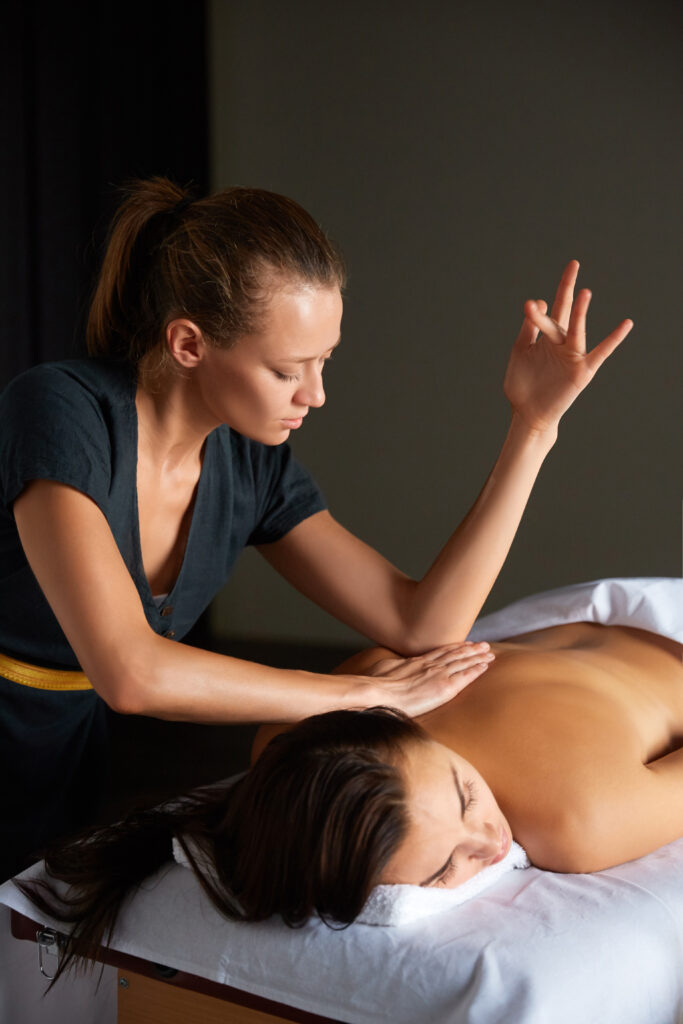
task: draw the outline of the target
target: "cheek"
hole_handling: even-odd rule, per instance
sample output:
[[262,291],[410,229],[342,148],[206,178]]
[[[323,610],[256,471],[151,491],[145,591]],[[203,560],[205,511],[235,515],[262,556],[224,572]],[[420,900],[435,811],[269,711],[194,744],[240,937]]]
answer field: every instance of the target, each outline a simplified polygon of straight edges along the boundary
[[278,381],[272,383],[263,379],[255,379],[251,374],[233,376],[227,385],[225,395],[225,401],[227,405],[252,414],[258,414],[278,406]]

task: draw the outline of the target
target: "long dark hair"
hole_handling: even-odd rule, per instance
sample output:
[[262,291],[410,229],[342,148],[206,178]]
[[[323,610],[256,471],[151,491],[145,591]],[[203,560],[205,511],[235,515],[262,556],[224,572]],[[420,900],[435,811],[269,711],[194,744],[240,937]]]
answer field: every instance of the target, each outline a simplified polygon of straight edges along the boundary
[[358,711],[335,711],[309,718],[271,740],[254,766],[234,783],[206,788],[155,808],[132,813],[118,824],[93,830],[52,846],[45,853],[45,875],[70,887],[66,890],[45,879],[14,882],[43,913],[72,926],[59,974],[78,958],[94,958],[100,945],[110,940],[121,908],[145,878],[170,860],[172,837],[177,837],[198,879],[217,909],[231,920],[260,921],[279,913],[289,927],[299,927],[315,912],[331,927],[347,926],[357,917],[388,860],[406,835],[408,824],[401,760],[409,744],[428,739],[422,728],[402,713],[385,707]]
[[137,368],[143,358],[155,352],[158,371],[168,358],[164,342],[164,327],[175,317],[189,317],[201,330],[207,342],[229,348],[239,336],[258,331],[274,285],[344,286],[345,270],[341,254],[311,216],[296,201],[265,189],[233,187],[199,199],[166,177],[157,177],[131,180],[120,188],[124,196],[110,227],[104,257],[90,307],[86,331],[89,354],[118,358]]

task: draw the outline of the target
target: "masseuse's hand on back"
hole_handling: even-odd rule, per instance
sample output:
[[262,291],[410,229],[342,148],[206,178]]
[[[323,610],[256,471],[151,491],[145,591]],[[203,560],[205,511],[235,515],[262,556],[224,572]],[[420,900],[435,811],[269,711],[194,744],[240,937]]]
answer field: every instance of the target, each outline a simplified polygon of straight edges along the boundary
[[[412,717],[424,714],[451,699],[483,674],[495,657],[486,642],[480,643],[464,642],[441,647],[415,657],[400,657],[385,648],[372,648],[357,654],[336,669],[335,673],[352,675],[351,684],[356,693],[357,707],[381,705],[399,708]],[[352,690],[350,704],[354,704]]]
[[560,418],[587,385],[600,367],[632,329],[634,323],[629,319],[623,320],[605,339],[590,352],[586,351],[586,316],[592,293],[587,289],[582,289],[574,300],[574,290],[579,268],[579,261],[573,260],[566,266],[549,316],[546,302],[529,300],[524,305],[525,319],[511,354],[504,381],[504,391],[515,413],[532,429],[542,433],[556,429]]

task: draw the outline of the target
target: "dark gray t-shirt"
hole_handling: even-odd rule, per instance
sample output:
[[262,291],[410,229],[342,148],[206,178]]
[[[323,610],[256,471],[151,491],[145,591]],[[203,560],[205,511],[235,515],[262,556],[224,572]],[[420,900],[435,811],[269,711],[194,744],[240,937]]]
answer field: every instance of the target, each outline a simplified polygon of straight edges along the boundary
[[[75,657],[26,560],[13,518],[12,504],[28,481],[45,478],[67,484],[90,496],[104,513],[125,563],[135,583],[151,628],[162,635],[171,631],[179,640],[191,627],[230,574],[240,551],[247,545],[275,542],[301,521],[326,507],[321,493],[307,471],[294,459],[287,444],[270,447],[246,438],[226,426],[217,427],[208,437],[184,560],[174,588],[160,607],[155,603],[144,574],[140,546],[137,500],[137,420],[134,378],[126,368],[106,359],[85,359],[39,365],[14,379],[0,396],[0,651],[30,662],[57,668],[78,668]],[[92,594],[92,602],[104,602],[107,581],[103,578],[101,592]]]

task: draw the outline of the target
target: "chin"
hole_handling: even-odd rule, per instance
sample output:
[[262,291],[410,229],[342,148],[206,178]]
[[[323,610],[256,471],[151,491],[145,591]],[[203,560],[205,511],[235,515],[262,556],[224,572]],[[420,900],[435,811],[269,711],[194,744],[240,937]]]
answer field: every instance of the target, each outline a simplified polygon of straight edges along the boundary
[[250,440],[269,446],[277,446],[283,443],[288,437],[292,429],[282,426],[278,428],[275,427],[269,430],[267,428],[239,429],[238,427],[232,428]]

